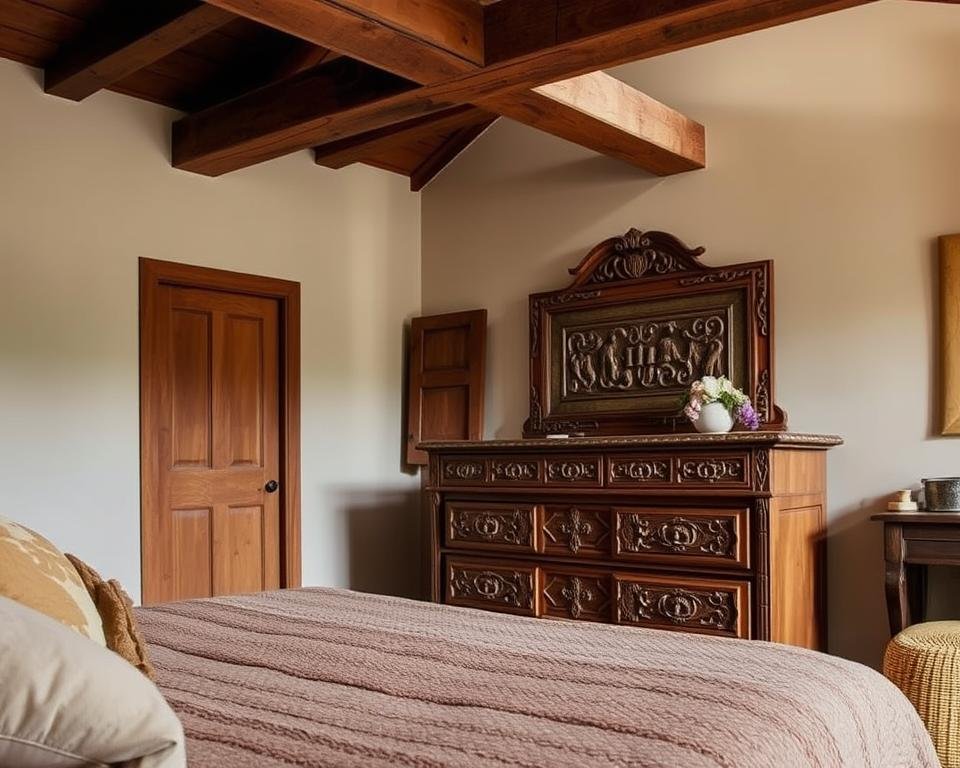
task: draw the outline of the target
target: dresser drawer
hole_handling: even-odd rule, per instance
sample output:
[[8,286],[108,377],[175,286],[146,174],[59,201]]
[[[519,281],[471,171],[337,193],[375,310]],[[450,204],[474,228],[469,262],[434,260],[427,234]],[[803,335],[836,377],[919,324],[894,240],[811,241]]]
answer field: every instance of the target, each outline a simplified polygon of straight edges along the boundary
[[751,485],[750,454],[744,451],[702,455],[653,453],[645,454],[613,454],[606,458],[606,486],[614,488],[710,488],[749,489]]
[[607,558],[611,553],[611,525],[610,521],[611,509],[607,507],[561,504],[544,504],[541,513],[542,550],[545,554],[557,556]]
[[614,553],[618,559],[682,565],[699,565],[723,567],[749,568],[749,509],[711,509],[713,510],[676,508],[616,507],[613,511],[615,528]]
[[461,558],[449,558],[446,563],[445,601],[449,604],[532,616],[536,616],[537,578],[537,569],[535,565],[513,565]]
[[445,505],[445,527],[447,544],[452,547],[496,551],[536,552],[536,506],[527,504],[516,504],[450,501]]
[[750,470],[750,454],[745,452],[714,455],[683,455],[676,457],[676,483],[684,487],[703,488],[750,488],[752,484]]
[[748,581],[727,579],[696,579],[678,576],[631,574],[615,574],[615,619],[618,624],[685,631],[748,639],[750,635],[750,585]]
[[609,622],[611,618],[612,603],[611,598],[613,584],[611,572],[598,570],[568,569],[561,566],[544,566],[541,570],[541,616],[555,618]]

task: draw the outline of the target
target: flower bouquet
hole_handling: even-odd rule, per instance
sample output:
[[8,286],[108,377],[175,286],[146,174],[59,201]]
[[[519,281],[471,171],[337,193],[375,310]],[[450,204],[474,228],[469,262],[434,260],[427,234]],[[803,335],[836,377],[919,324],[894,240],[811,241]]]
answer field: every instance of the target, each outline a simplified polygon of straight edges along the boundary
[[734,387],[731,381],[725,377],[704,376],[703,378],[692,383],[682,402],[683,413],[691,421],[699,433],[721,433],[731,431],[737,421],[749,431],[759,428],[759,417],[750,400],[741,390]]

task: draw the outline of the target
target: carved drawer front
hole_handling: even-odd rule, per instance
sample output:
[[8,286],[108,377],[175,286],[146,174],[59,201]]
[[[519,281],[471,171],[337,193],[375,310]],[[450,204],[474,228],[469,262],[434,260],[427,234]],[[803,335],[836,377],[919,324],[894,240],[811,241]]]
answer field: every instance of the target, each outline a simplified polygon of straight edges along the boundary
[[542,568],[541,585],[541,615],[546,617],[607,622],[611,620],[612,596],[612,578],[609,572],[555,569],[551,567]]
[[610,508],[598,507],[548,504],[543,506],[542,541],[545,554],[584,557],[608,556],[611,551],[611,541]]
[[536,552],[536,508],[532,505],[470,502],[448,502],[446,506],[446,530],[447,544],[452,547],[510,551]]
[[532,457],[521,457],[517,458],[503,457],[494,457],[487,460],[489,482],[494,485],[506,485],[510,486],[539,484],[543,482],[543,465],[540,459]]
[[625,560],[745,568],[749,568],[749,512],[746,508],[705,510],[701,509],[619,507],[614,509],[615,528],[614,551],[616,556]]
[[736,580],[617,574],[616,579],[615,614],[617,623],[637,626],[685,631],[741,638],[750,637],[749,606],[749,582]]
[[600,487],[602,483],[602,456],[572,457],[547,457],[545,477],[547,485],[583,487]]
[[446,602],[450,604],[532,616],[536,616],[537,568],[531,565],[506,565],[479,560],[449,559],[446,565]]
[[674,472],[674,457],[660,454],[640,455],[620,455],[614,454],[607,457],[607,485],[615,487],[644,487],[669,486],[673,484]]
[[749,453],[744,452],[713,455],[684,455],[676,457],[676,482],[680,485],[686,487],[715,488],[722,487],[750,488],[751,482]]
[[442,485],[482,485],[486,479],[486,466],[483,459],[468,457],[449,457],[443,456],[440,461],[440,480]]

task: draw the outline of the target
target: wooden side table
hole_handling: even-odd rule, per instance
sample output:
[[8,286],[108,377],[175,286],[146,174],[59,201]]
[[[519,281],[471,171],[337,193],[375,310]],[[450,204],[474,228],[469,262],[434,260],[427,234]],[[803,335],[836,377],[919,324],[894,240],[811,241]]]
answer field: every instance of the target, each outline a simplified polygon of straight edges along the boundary
[[884,525],[885,589],[891,634],[895,635],[908,626],[924,620],[926,597],[926,570],[928,565],[945,565],[960,566],[960,512],[884,512],[872,516],[873,520],[882,521]]

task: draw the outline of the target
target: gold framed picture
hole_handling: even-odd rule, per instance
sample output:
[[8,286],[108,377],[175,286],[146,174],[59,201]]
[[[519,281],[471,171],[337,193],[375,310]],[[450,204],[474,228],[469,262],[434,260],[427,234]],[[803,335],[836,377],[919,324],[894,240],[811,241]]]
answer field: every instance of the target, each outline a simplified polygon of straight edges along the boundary
[[942,395],[942,424],[941,433],[945,435],[960,435],[960,234],[939,237],[940,299],[940,332]]

